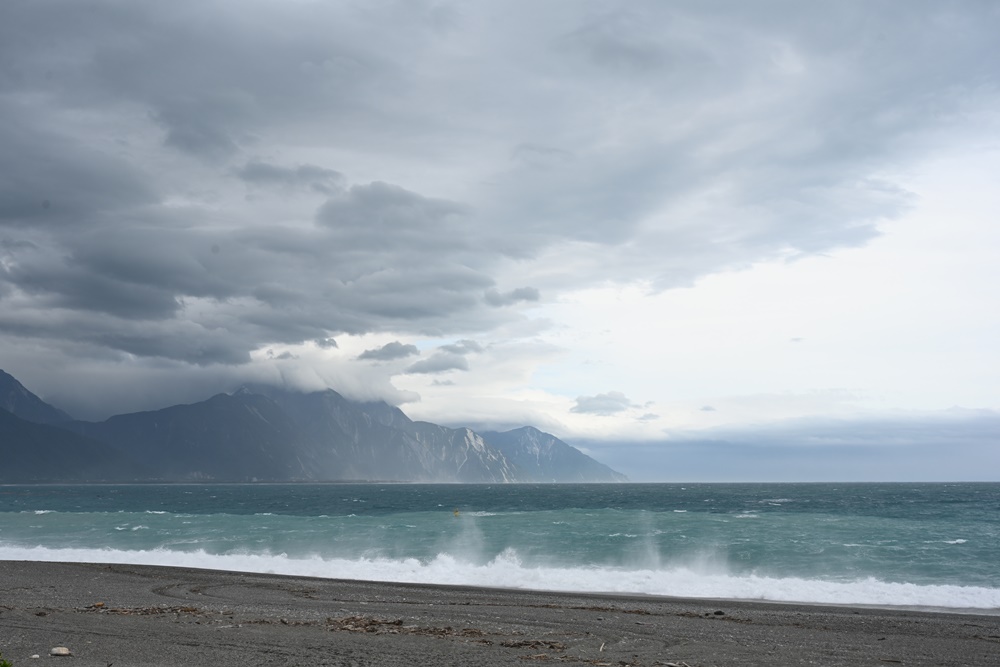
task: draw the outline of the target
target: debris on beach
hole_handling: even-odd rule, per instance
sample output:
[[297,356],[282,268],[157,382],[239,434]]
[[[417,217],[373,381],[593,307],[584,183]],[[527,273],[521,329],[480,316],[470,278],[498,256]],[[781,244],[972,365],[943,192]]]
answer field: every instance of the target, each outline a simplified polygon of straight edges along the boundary
[[51,656],[71,656],[73,655],[69,648],[60,646],[58,647],[54,647],[50,649],[49,654]]

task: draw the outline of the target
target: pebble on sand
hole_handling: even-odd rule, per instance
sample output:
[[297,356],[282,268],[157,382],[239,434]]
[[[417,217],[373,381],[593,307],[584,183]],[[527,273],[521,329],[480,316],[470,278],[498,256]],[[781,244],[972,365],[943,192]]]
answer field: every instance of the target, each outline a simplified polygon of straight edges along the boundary
[[49,656],[72,656],[72,652],[66,647],[53,647],[49,652]]

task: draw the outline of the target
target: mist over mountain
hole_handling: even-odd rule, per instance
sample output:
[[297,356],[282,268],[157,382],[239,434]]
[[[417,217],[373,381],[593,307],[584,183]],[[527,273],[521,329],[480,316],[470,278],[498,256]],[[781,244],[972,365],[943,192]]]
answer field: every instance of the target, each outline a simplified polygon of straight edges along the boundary
[[257,385],[246,385],[231,394],[218,394],[202,402],[114,416],[101,422],[72,421],[4,373],[12,410],[4,410],[0,425],[0,455],[5,463],[0,479],[7,482],[103,480],[142,481],[361,481],[500,483],[525,482],[617,482],[626,478],[558,439],[530,427],[504,433],[480,434],[466,428],[452,428],[409,419],[402,411],[383,402],[352,402],[333,390],[304,393]]

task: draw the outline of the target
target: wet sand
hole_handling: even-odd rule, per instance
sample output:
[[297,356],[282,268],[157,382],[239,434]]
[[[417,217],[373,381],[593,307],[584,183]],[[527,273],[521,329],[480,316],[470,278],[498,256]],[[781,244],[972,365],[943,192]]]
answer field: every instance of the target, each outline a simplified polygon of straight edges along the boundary
[[[16,667],[67,662],[77,666],[200,665],[219,667],[258,665],[518,665],[540,663],[619,666],[838,665],[1000,665],[1000,616],[610,595],[591,595],[378,583],[142,566],[9,562],[0,562],[0,653]],[[49,657],[50,648],[69,647],[73,657]]]

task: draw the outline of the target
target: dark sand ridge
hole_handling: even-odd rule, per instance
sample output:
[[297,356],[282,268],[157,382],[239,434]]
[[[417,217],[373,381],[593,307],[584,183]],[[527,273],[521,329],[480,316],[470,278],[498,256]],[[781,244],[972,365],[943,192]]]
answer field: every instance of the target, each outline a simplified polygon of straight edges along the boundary
[[[624,666],[835,665],[1000,665],[1000,617],[984,615],[610,595],[590,595],[378,583],[142,566],[70,564],[0,561],[0,653],[16,667],[66,662],[77,666],[202,665],[217,667],[257,665],[497,665],[552,664]],[[49,648],[67,646],[74,657],[49,657]]]

